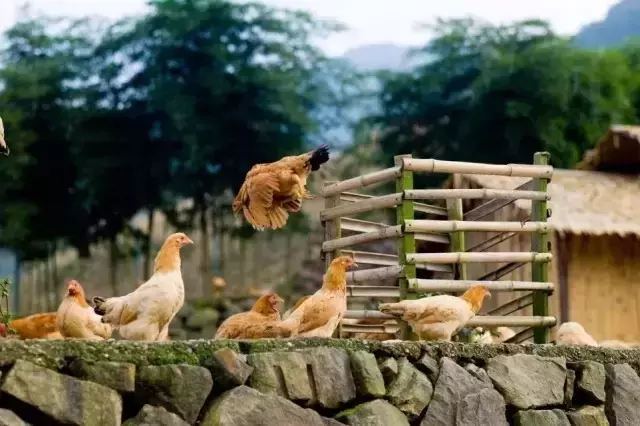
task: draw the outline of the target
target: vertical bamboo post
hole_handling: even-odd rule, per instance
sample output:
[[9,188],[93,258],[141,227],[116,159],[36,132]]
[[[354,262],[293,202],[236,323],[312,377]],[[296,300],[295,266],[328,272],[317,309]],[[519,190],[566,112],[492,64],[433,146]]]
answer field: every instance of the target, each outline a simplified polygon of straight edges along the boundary
[[[341,236],[341,219],[338,217],[333,219],[323,222],[324,234],[324,241],[340,238]],[[321,248],[321,256],[325,263],[325,270],[328,269],[331,263],[336,257],[340,256],[340,251],[336,250],[324,253]],[[340,203],[340,194],[336,194],[325,198],[325,209],[327,209],[338,206]],[[333,338],[341,338],[341,324],[339,324],[334,333]],[[336,183],[336,181],[325,181],[323,185],[324,187]]]
[[[448,220],[453,221],[463,221],[463,206],[462,199],[447,199],[446,204]],[[450,252],[465,252],[465,236],[463,231],[458,231],[450,233]],[[454,268],[454,279],[463,280],[467,280],[467,265],[464,263],[457,263]],[[460,180],[458,174],[452,176],[453,187],[458,189]]]
[[[403,275],[399,280],[399,299],[402,300],[415,298],[414,294],[409,293],[408,288],[408,280],[416,278],[416,269],[415,265],[407,265],[406,258],[407,253],[416,253],[415,237],[413,233],[403,233],[398,245],[398,260],[404,271]],[[396,209],[396,224],[404,227],[405,221],[414,219],[414,204],[413,200],[408,200],[403,197],[403,202]],[[402,192],[404,195],[404,191],[414,189],[413,176],[413,172],[403,170],[401,175],[396,181],[396,192]],[[414,338],[407,323],[403,321],[399,321],[400,329],[400,339],[405,340],[410,340]],[[402,167],[404,158],[411,158],[411,155],[394,156],[394,165]]]
[[[535,291],[533,294],[533,315],[538,316],[547,316],[549,309],[548,293],[541,291]],[[531,242],[531,252],[544,253],[548,252],[548,234],[545,232],[532,233]],[[548,215],[547,201],[532,201],[531,220],[534,222],[546,222]],[[537,262],[531,264],[532,274],[532,281],[537,282],[548,282],[548,262]],[[534,327],[534,343],[540,344],[549,343],[549,327]],[[536,191],[546,192],[549,179],[545,178],[537,178],[533,180],[533,190]],[[547,152],[537,152],[534,156],[534,165],[548,165],[550,154]]]

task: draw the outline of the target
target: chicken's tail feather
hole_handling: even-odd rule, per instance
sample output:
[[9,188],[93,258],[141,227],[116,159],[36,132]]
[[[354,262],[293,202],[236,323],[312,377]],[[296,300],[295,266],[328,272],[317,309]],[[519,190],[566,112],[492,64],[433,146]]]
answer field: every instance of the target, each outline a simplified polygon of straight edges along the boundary
[[309,164],[311,165],[311,170],[314,171],[319,170],[320,166],[325,163],[329,161],[329,149],[327,145],[322,145],[316,149],[312,154],[309,160]]
[[102,316],[106,314],[106,311],[103,305],[106,301],[106,299],[102,297],[98,296],[97,296],[92,299],[95,306],[94,308],[94,312],[98,315]]
[[402,306],[395,303],[381,303],[378,307],[379,311],[386,314],[391,315],[395,317],[402,317],[405,311],[405,310]]

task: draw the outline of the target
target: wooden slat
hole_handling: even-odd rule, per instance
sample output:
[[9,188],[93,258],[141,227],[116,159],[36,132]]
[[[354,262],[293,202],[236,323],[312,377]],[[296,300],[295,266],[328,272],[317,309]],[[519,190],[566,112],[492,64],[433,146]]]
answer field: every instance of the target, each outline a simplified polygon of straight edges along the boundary
[[445,189],[409,190],[405,192],[405,197],[414,200],[439,200],[458,199],[462,200],[485,199],[516,200],[520,199],[529,200],[550,200],[550,195],[545,192],[522,190],[513,190],[491,189],[483,188],[481,189]]
[[553,174],[553,167],[549,166],[522,164],[509,164],[505,165],[438,160],[432,159],[422,159],[406,158],[403,162],[404,169],[408,171],[432,173],[449,173],[472,174],[495,175],[517,177],[542,178],[551,178]]
[[[512,203],[516,200],[495,199],[475,208],[464,214],[464,220],[472,221],[481,219],[494,212]],[[515,188],[517,190],[531,190],[533,187],[533,180],[531,180]]]
[[320,220],[324,222],[335,218],[363,213],[386,208],[394,207],[398,205],[402,202],[402,193],[396,193],[368,199],[349,204],[344,204],[331,208],[323,210],[320,214]]
[[329,252],[356,245],[366,243],[387,239],[398,238],[403,235],[402,226],[398,225],[399,226],[387,227],[374,231],[326,241],[322,244],[322,252]]
[[446,264],[459,263],[491,263],[514,262],[549,262],[553,259],[551,253],[517,252],[457,252],[455,253],[417,253],[407,255],[407,261],[412,264],[429,263],[442,263]]
[[[446,217],[447,215],[446,209],[441,207],[423,203],[414,202],[414,210],[418,212],[440,216]],[[368,199],[375,197],[371,195],[351,192],[346,192],[341,194],[341,200],[349,202],[356,202]]]
[[366,174],[350,179],[326,186],[327,187],[322,188],[321,194],[326,197],[339,194],[343,192],[364,187],[394,180],[401,176],[402,171],[401,167],[393,167],[390,168]]
[[415,292],[463,292],[476,285],[484,285],[491,291],[505,292],[522,291],[546,291],[550,292],[554,290],[554,284],[549,282],[509,281],[493,281],[471,280],[455,280],[433,279],[416,279],[410,281],[410,289]]

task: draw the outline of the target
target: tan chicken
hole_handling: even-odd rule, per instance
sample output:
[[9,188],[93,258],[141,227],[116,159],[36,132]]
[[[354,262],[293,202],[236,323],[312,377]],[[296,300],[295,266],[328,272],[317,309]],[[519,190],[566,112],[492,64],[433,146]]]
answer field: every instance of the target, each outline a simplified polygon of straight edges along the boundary
[[184,304],[184,286],[181,271],[180,249],[187,244],[193,244],[192,240],[184,233],[175,233],[168,237],[156,256],[154,263],[154,271],[150,279],[131,293],[124,296],[108,298],[94,297],[95,311],[98,315],[103,315],[102,322],[110,324],[116,328],[122,338],[130,340],[159,341],[167,340],[169,325],[171,321]]
[[565,344],[591,346],[598,346],[598,344],[593,337],[586,332],[582,325],[576,322],[565,322],[558,327],[556,334],[556,344]]
[[451,341],[452,335],[458,332],[481,308],[485,297],[490,297],[490,293],[485,286],[478,285],[470,288],[460,297],[448,295],[439,295],[413,300],[405,300],[395,303],[384,303],[379,305],[379,311],[407,321],[421,340],[440,340]]
[[63,337],[97,340],[103,340],[111,337],[112,332],[111,325],[101,323],[101,317],[95,314],[92,307],[86,302],[84,290],[80,283],[75,280],[69,280],[67,287],[67,294],[65,298],[62,302],[57,312],[56,326]]
[[502,343],[516,335],[515,331],[514,331],[508,327],[500,326],[498,327],[490,327],[485,330],[484,328],[478,327],[474,329],[478,337],[472,343],[487,344],[495,344]]
[[232,204],[234,214],[238,215],[242,211],[246,220],[257,230],[274,229],[282,228],[286,224],[289,213],[300,211],[303,199],[309,199],[313,198],[306,188],[307,179],[311,172],[319,169],[321,165],[329,161],[329,151],[327,146],[323,145],[315,150],[298,156],[287,156],[276,162],[272,163],[254,165],[247,174],[241,187]]
[[4,138],[5,134],[2,118],[0,118],[0,154],[7,156],[10,154],[10,150]]
[[[59,339],[63,338],[56,328],[56,312],[50,312],[48,313],[38,313],[22,318],[13,320],[9,322],[9,326],[15,331],[17,337],[22,340],[31,339]],[[0,324],[0,337],[7,337],[8,329],[5,324]]]
[[295,303],[293,307],[285,312],[282,316],[283,319],[287,319],[293,311],[294,311],[305,301],[310,297],[312,297],[309,295],[301,297],[296,303]]
[[278,307],[283,301],[276,293],[270,293],[260,297],[253,306],[250,311],[236,314],[229,317],[221,324],[216,333],[215,338],[220,339],[253,339],[268,338],[289,337],[295,333],[299,324],[299,320],[295,320],[282,321],[279,312]]
[[347,309],[346,282],[346,275],[349,268],[358,266],[350,256],[340,256],[333,260],[323,278],[322,288],[301,303],[289,316],[287,320],[299,320],[300,324],[297,333],[297,337],[331,337],[342,319]]

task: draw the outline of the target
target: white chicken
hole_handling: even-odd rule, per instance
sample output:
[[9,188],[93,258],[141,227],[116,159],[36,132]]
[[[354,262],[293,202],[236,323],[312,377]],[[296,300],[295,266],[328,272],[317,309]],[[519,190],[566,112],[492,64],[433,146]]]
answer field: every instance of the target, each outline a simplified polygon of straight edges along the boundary
[[556,344],[566,344],[590,346],[598,347],[599,346],[593,337],[587,333],[582,325],[576,322],[566,322],[561,324],[556,333]]
[[180,249],[185,245],[194,243],[185,233],[175,233],[168,237],[156,256],[154,263],[154,271],[150,279],[131,293],[124,296],[108,298],[94,297],[95,311],[98,315],[102,315],[102,322],[110,324],[117,328],[121,337],[125,339],[151,341],[166,340],[168,336],[168,328],[171,321],[184,304],[184,286],[181,271]]
[[470,288],[460,297],[448,295],[439,295],[413,300],[405,300],[395,303],[384,303],[379,305],[380,311],[408,322],[411,327],[421,340],[442,340],[451,341],[452,335],[458,332],[481,308],[485,297],[491,297],[488,289],[484,286],[478,285]]

